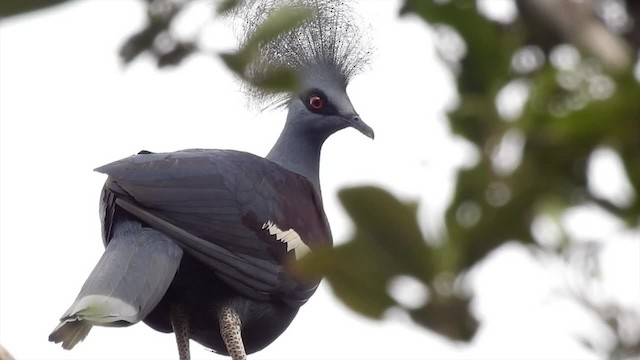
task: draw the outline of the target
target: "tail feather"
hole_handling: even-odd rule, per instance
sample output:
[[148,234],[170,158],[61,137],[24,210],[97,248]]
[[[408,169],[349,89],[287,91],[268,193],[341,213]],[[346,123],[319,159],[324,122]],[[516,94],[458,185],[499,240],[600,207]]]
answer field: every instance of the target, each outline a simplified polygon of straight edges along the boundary
[[171,238],[153,229],[145,228],[138,222],[128,221],[116,224],[114,234],[99,262],[87,279],[75,301],[60,320],[60,324],[55,328],[49,337],[49,341],[62,344],[63,348],[70,349],[86,337],[92,326],[128,326],[136,323],[145,318],[161,300],[171,283],[180,263],[182,251]]
[[70,350],[81,341],[83,341],[93,326],[86,321],[82,320],[69,319],[61,322],[53,331],[49,336],[49,341],[56,343],[62,343],[62,347],[66,350]]

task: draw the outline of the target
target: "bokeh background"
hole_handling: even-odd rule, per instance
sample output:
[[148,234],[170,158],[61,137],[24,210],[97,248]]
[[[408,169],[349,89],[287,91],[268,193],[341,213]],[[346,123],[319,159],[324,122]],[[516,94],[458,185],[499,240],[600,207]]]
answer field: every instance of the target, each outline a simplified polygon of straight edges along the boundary
[[[324,146],[321,172],[324,200],[337,248],[308,257],[299,270],[324,274],[327,279],[282,337],[252,359],[627,359],[640,357],[640,67],[638,63],[640,4],[627,0],[406,0],[362,0],[353,4],[375,51],[370,64],[347,88],[353,103],[365,121],[377,131],[373,143],[350,129],[336,134]],[[103,252],[96,206],[104,177],[91,169],[142,150],[171,151],[186,148],[232,148],[265,155],[283,127],[285,112],[275,109],[259,111],[247,105],[237,80],[218,55],[236,49],[231,23],[217,15],[218,2],[201,0],[85,0],[53,1],[25,0],[0,3],[0,343],[17,359],[174,359],[177,355],[173,335],[156,333],[143,324],[121,329],[96,328],[71,352],[45,340]],[[193,343],[192,358],[222,358]]]

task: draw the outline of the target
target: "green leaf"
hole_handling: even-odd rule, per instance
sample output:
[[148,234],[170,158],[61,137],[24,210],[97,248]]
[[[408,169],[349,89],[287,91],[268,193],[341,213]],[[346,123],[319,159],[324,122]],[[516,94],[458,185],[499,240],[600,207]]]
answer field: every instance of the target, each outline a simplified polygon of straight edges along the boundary
[[467,53],[462,62],[465,75],[458,78],[459,92],[488,93],[496,93],[509,77],[511,56],[514,50],[522,44],[524,37],[517,27],[508,32],[500,31],[499,25],[490,21],[478,12],[475,0],[452,0],[445,2],[418,0],[406,0],[401,11],[401,14],[414,13],[421,17],[427,22],[433,24],[445,24],[454,28],[465,41],[467,48]]
[[145,28],[130,36],[121,47],[119,53],[120,57],[124,64],[128,64],[144,52],[153,49],[153,44],[157,36],[162,32],[166,30],[168,25],[165,23],[149,23]]
[[274,68],[263,77],[259,79],[255,79],[252,83],[259,88],[260,88],[269,92],[289,92],[299,87],[300,83],[298,75],[292,70],[284,68]]
[[422,234],[417,222],[417,207],[415,203],[406,203],[399,200],[385,190],[374,187],[356,187],[339,191],[340,200],[356,226],[356,233],[347,243],[331,248],[315,251],[304,258],[296,265],[296,269],[304,276],[324,276],[339,299],[349,307],[362,315],[378,319],[392,307],[406,312],[418,323],[438,333],[457,339],[468,339],[475,331],[475,321],[466,307],[469,300],[452,293],[446,296],[432,290],[429,302],[419,309],[407,309],[397,302],[389,292],[388,286],[392,280],[398,276],[411,276],[431,290],[438,287],[434,285],[435,278],[442,270],[438,267],[441,262],[435,260],[439,255],[439,250],[429,245]]
[[432,280],[434,273],[430,265],[430,251],[417,222],[417,205],[413,203],[408,204],[400,201],[384,190],[374,187],[360,187],[341,190],[338,195],[341,202],[352,219],[357,229],[358,237],[367,242],[371,246],[376,246],[393,258],[399,260],[394,264],[399,272],[410,274],[426,282]]
[[216,10],[218,14],[223,15],[233,10],[241,4],[242,0],[223,0],[218,6],[217,10]]
[[264,91],[269,92],[283,92],[290,91],[297,88],[299,81],[297,75],[289,69],[277,68],[268,69],[260,78],[252,78],[247,75],[247,68],[253,63],[261,60],[258,59],[260,46],[265,43],[293,29],[301,24],[313,14],[312,9],[290,6],[283,6],[275,11],[262,23],[240,49],[233,53],[224,53],[220,55],[226,66],[244,80]]
[[332,249],[322,249],[309,254],[296,264],[296,270],[306,276],[324,276],[329,283],[336,296],[346,305],[356,312],[371,318],[380,318],[387,309],[396,304],[386,291],[386,285],[389,278],[389,270],[393,268],[389,262],[389,258],[374,248],[368,249],[362,246],[363,241],[352,241]]
[[34,11],[61,4],[70,0],[4,0],[0,2],[0,18],[4,18]]
[[409,312],[414,321],[425,326],[439,334],[447,337],[451,339],[468,341],[472,338],[476,331],[478,326],[478,322],[471,314],[469,310],[470,299],[456,296],[444,296],[434,292],[430,298],[428,303],[424,306]]
[[387,291],[388,282],[397,275],[411,275],[424,282],[433,277],[433,271],[428,260],[429,256],[429,249],[421,233],[416,220],[416,205],[401,202],[384,190],[373,187],[358,187],[340,191],[339,198],[356,225],[357,232],[348,242],[335,248],[316,251],[302,259],[296,266],[303,275],[316,275],[325,276],[337,296],[348,306],[360,314],[379,319],[390,307],[398,305]]
[[162,68],[166,66],[176,66],[180,64],[184,59],[193,53],[197,50],[197,45],[193,43],[189,42],[178,42],[173,50],[163,54],[158,54],[157,61],[158,67]]
[[305,7],[283,6],[276,10],[266,19],[259,26],[251,37],[245,43],[245,49],[257,48],[261,44],[269,41],[301,25],[302,24],[313,15],[313,9]]
[[244,78],[244,70],[248,65],[250,61],[245,53],[237,52],[235,53],[221,53],[220,57],[225,64],[228,68],[239,76]]

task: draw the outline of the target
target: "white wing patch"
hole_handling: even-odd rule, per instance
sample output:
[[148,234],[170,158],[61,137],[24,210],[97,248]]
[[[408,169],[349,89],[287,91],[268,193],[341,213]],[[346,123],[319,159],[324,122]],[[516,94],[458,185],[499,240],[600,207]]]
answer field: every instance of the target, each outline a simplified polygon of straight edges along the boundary
[[307,254],[311,252],[310,248],[304,243],[299,235],[295,230],[291,229],[284,231],[279,228],[276,224],[269,220],[268,222],[262,225],[262,229],[267,229],[270,235],[275,235],[276,239],[287,245],[287,252],[293,250],[297,261]]

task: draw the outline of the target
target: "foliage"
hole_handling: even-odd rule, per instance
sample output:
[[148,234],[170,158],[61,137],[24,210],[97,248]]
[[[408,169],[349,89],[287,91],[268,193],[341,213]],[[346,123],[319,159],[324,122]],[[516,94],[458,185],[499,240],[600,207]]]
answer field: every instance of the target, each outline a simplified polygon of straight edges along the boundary
[[[598,59],[585,55],[571,67],[559,68],[544,60],[562,43],[561,37],[536,43],[541,21],[521,17],[509,24],[500,24],[480,14],[473,0],[434,1],[408,0],[402,10],[402,14],[415,13],[431,25],[455,32],[465,41],[465,55],[451,62],[451,54],[441,54],[457,75],[459,104],[447,114],[452,131],[475,145],[481,157],[474,167],[460,171],[454,197],[445,214],[446,239],[430,239],[406,229],[417,231],[415,204],[403,204],[381,189],[359,188],[344,190],[340,199],[357,227],[356,235],[347,243],[310,259],[307,266],[326,275],[337,295],[358,312],[378,318],[390,307],[401,307],[387,292],[387,285],[394,276],[410,275],[421,281],[429,290],[430,300],[419,309],[405,309],[418,324],[454,339],[472,338],[475,323],[468,306],[470,297],[456,286],[473,266],[503,244],[512,241],[524,243],[534,251],[549,251],[537,244],[532,230],[534,221],[541,216],[551,216],[558,224],[560,215],[570,207],[587,204],[595,204],[623,221],[629,228],[638,227],[640,220],[640,200],[636,197],[621,205],[595,195],[588,188],[587,163],[593,152],[602,147],[611,148],[619,154],[636,195],[640,189],[640,89],[631,69],[605,69]],[[500,114],[498,96],[513,83],[525,84],[529,94],[519,114],[513,118]],[[509,149],[520,161],[505,168],[498,155],[505,143],[518,138],[521,146]],[[620,331],[616,318],[639,315],[619,307],[601,318],[610,325],[615,334]],[[640,343],[628,344],[620,341],[613,352],[619,356],[637,353]],[[524,52],[533,52],[530,57],[542,57],[528,69],[519,69],[517,62]],[[574,243],[565,233],[565,238],[553,251],[563,253],[574,251]],[[602,316],[605,310],[590,302],[588,294],[581,294],[579,301]],[[574,77],[572,86],[567,86],[566,77]],[[366,307],[355,299],[369,299]],[[400,253],[397,248],[406,249],[411,255]],[[442,287],[441,280],[449,281],[449,286]],[[446,321],[430,321],[439,316]],[[358,262],[347,262],[357,256]]]
[[[386,265],[384,274],[379,270],[380,262],[349,264],[349,268],[367,276],[337,278],[333,272],[338,259],[318,267],[311,258],[311,266],[328,276],[338,296],[348,303],[356,296],[374,298],[379,305],[397,306],[381,288],[395,275],[411,274],[430,289],[430,301],[419,310],[427,317],[415,317],[416,310],[409,312],[417,322],[432,330],[453,338],[468,339],[471,334],[469,324],[473,323],[464,293],[443,291],[436,280],[444,274],[455,274],[458,278],[498,247],[510,241],[522,242],[536,251],[548,251],[536,243],[532,224],[539,216],[550,216],[558,222],[559,215],[573,206],[594,204],[621,220],[630,228],[637,228],[640,221],[640,201],[635,195],[620,205],[594,194],[588,186],[587,165],[591,154],[603,147],[613,149],[620,157],[636,195],[640,191],[640,87],[630,67],[620,68],[610,67],[595,54],[584,53],[574,64],[554,66],[549,60],[554,51],[565,51],[563,32],[537,43],[537,34],[552,29],[519,3],[521,16],[507,25],[492,21],[479,13],[475,0],[434,1],[406,0],[402,14],[415,13],[428,23],[452,31],[465,41],[464,56],[451,62],[451,54],[442,54],[456,74],[459,103],[448,115],[452,130],[476,146],[481,158],[474,167],[460,171],[454,197],[445,214],[446,241],[420,240],[412,233],[410,237],[401,230],[416,227],[405,222],[408,215],[415,222],[414,204],[401,205],[388,194],[380,196],[381,189],[351,189],[343,192],[342,201],[357,227],[356,235],[347,243],[322,256],[327,259],[358,254],[358,259],[378,258],[381,250],[369,244],[376,244],[403,266]],[[513,83],[526,84],[528,95],[520,113],[514,116],[502,115],[499,106],[499,95]],[[520,159],[506,168],[498,156],[502,146],[515,137],[520,146],[510,150]],[[620,331],[619,323],[610,320],[635,314],[631,309],[619,309],[602,318],[617,335]],[[612,355],[625,356],[638,352],[640,342],[628,343],[618,340]],[[427,248],[411,254],[424,254],[417,258],[395,251],[409,239]],[[553,250],[559,253],[572,251],[575,247],[565,231],[565,239]],[[368,293],[359,294],[355,282],[379,284]],[[385,309],[377,308],[373,314],[365,307],[355,309],[366,315],[379,316]],[[371,201],[381,197],[395,206],[372,206]],[[597,312],[605,312],[591,303],[587,293],[580,300]],[[569,49],[592,50],[587,44],[575,42]],[[535,60],[528,67],[517,62],[527,55]],[[429,315],[448,318],[446,322],[429,322]],[[603,23],[600,19],[589,17],[587,21]],[[428,309],[435,304],[442,306],[438,310]],[[421,275],[407,269],[421,269]],[[354,193],[347,202],[344,195]],[[342,288],[356,289],[345,293]],[[394,264],[391,259],[382,264]]]
[[70,0],[5,0],[0,6],[0,19],[18,15],[46,8],[64,3]]

